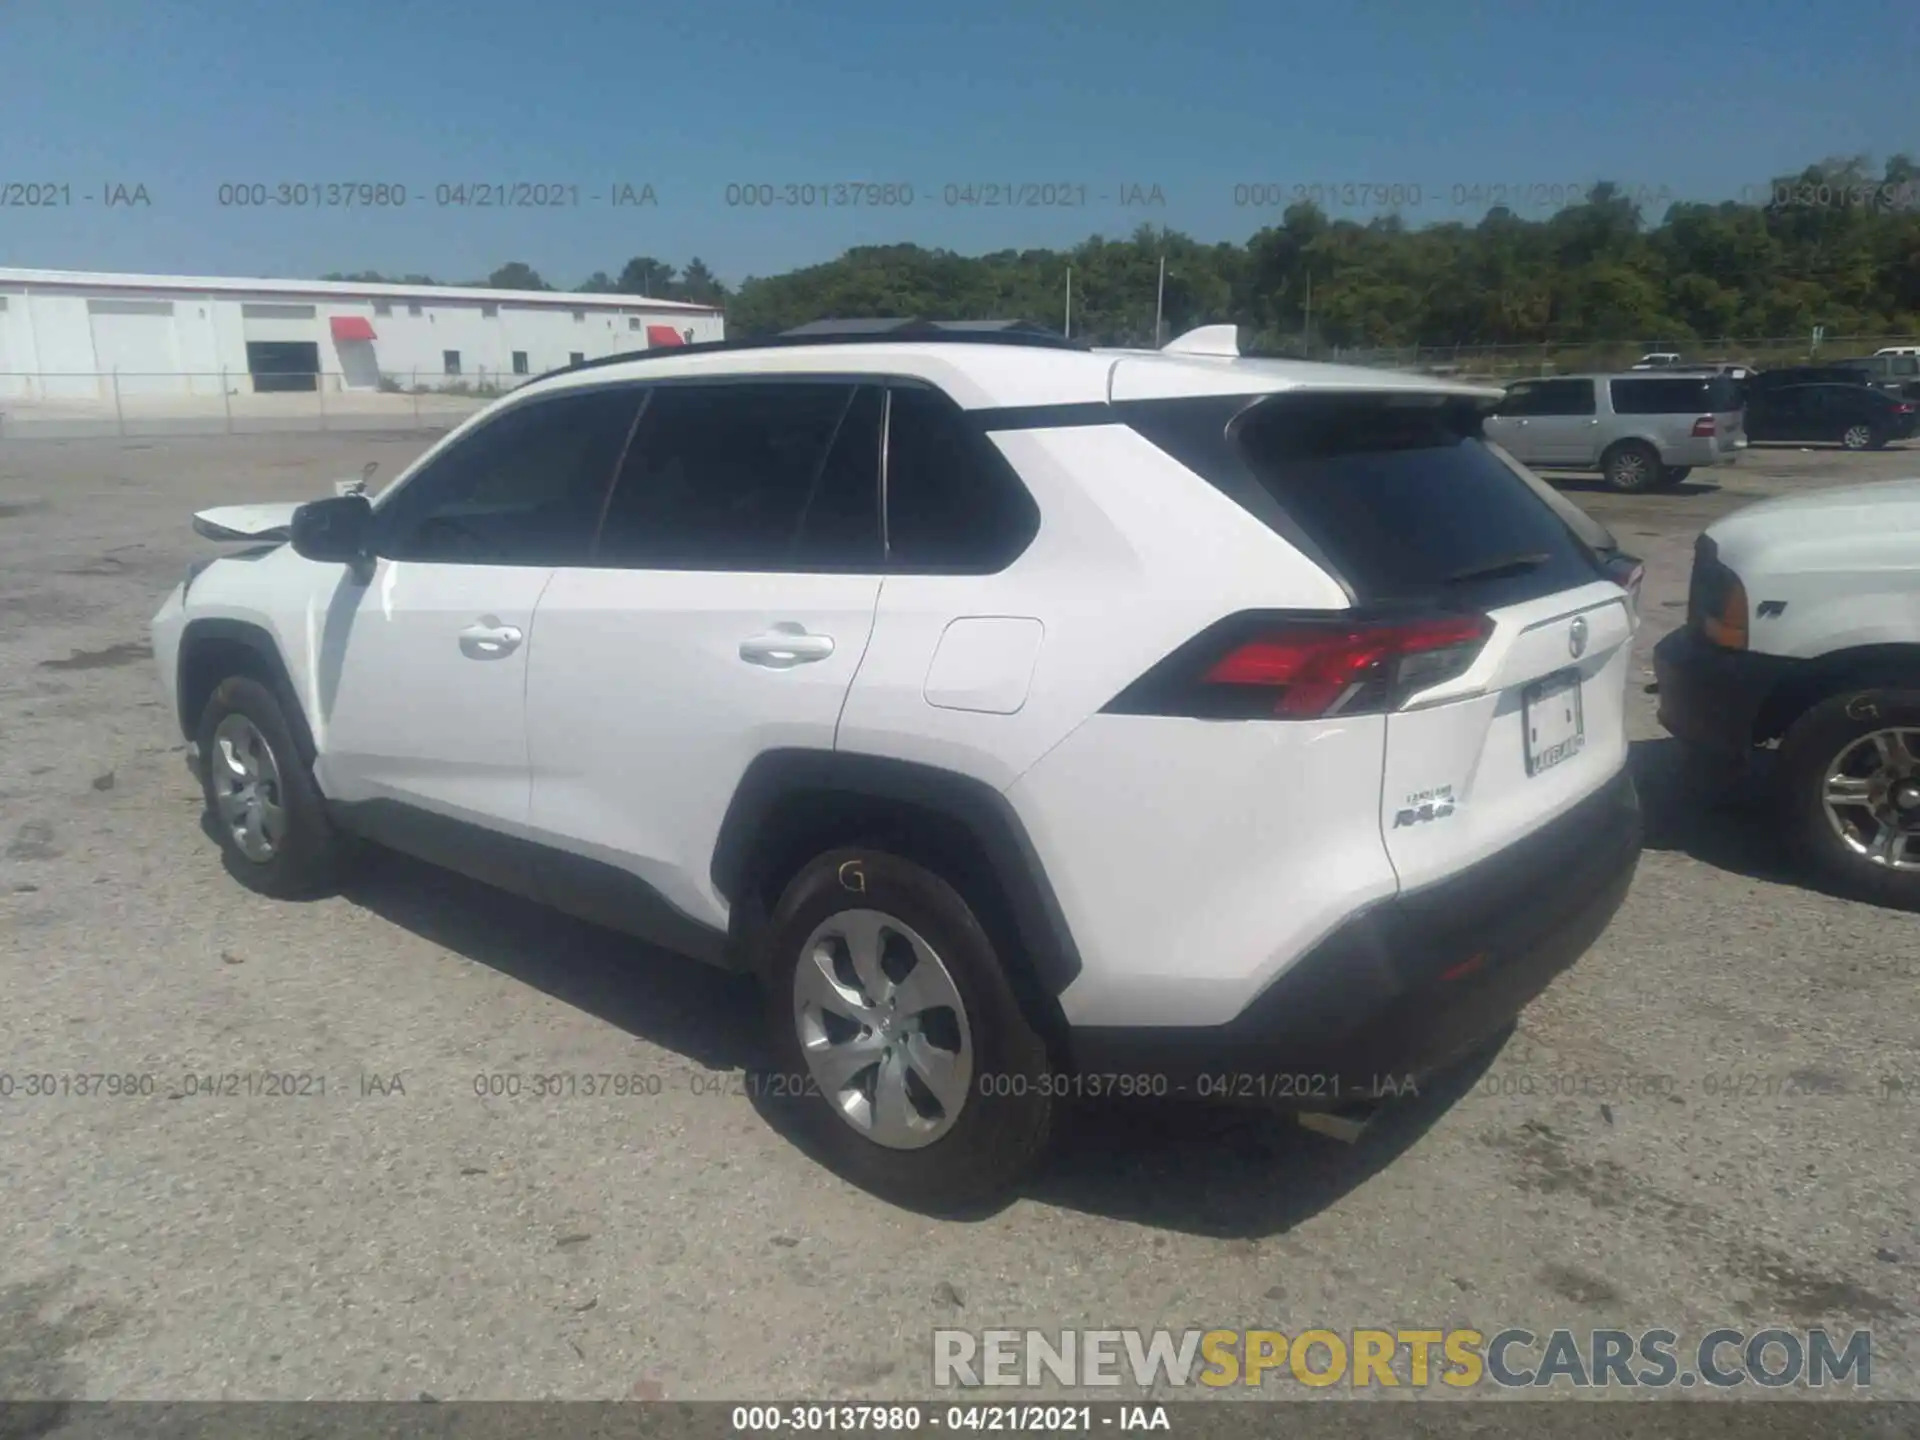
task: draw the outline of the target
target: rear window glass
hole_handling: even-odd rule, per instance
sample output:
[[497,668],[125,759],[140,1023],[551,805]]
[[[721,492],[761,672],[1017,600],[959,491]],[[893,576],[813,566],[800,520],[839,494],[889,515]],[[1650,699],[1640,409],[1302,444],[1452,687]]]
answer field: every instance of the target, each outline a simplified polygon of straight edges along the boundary
[[1237,424],[1238,448],[1260,485],[1335,566],[1363,601],[1431,600],[1440,595],[1488,607],[1588,584],[1596,578],[1595,557],[1565,522],[1478,439],[1478,414],[1459,403],[1387,400],[1379,397],[1278,397],[1247,413]]
[[1619,414],[1698,414],[1739,409],[1736,384],[1725,376],[1691,378],[1667,377],[1652,379],[1616,379],[1610,382],[1614,411]]

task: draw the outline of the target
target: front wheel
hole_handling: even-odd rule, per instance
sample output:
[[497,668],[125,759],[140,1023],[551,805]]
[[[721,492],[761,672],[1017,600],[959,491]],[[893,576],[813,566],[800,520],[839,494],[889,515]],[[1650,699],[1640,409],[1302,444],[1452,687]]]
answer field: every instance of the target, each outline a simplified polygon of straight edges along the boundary
[[1611,449],[1603,459],[1603,472],[1609,486],[1619,492],[1640,493],[1656,488],[1661,482],[1662,466],[1658,455],[1652,447],[1641,442],[1625,442]]
[[271,688],[250,676],[233,676],[218,684],[203,711],[197,733],[203,796],[229,872],[249,888],[276,898],[303,898],[328,891],[338,882],[351,855],[351,842],[333,827],[309,769],[302,761],[284,710]]
[[1920,910],[1920,690],[1877,689],[1838,695],[1819,704],[1796,721],[1782,742],[1780,758],[1791,833],[1804,857],[1840,889],[1874,903]]
[[793,1122],[816,1155],[862,1188],[914,1209],[947,1213],[1002,1198],[1038,1162],[1050,1135],[1052,1107],[1045,1045],[1025,1015],[987,932],[961,894],[939,875],[894,854],[862,847],[826,852],[807,865],[789,884],[772,917],[766,937],[769,1014],[784,1094],[796,1097]]

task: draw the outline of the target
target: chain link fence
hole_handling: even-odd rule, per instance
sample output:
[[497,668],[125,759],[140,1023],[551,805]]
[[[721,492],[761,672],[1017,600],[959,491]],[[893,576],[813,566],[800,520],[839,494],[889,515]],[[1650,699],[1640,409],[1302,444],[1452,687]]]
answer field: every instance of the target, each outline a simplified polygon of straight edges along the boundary
[[[0,373],[0,438],[67,438],[333,431],[436,432],[452,428],[481,407],[532,379],[531,375],[482,370],[468,377],[428,371],[347,373],[143,372]],[[1863,356],[1890,345],[1920,345],[1920,337],[1892,335],[1825,336],[1816,347],[1808,337],[1732,338],[1686,344],[1652,341],[1354,348],[1299,344],[1280,348],[1303,358],[1484,380],[1628,368],[1646,353],[1679,350],[1685,363],[1734,363],[1759,368]]]
[[338,373],[120,372],[0,373],[0,439],[233,434],[332,431],[431,432],[449,430],[492,400],[531,380],[533,376],[487,371],[464,377],[435,372]]
[[1908,335],[1823,336],[1816,346],[1808,334],[1786,337],[1732,337],[1676,343],[1671,341],[1545,342],[1522,344],[1384,347],[1325,347],[1312,357],[1336,362],[1488,379],[1626,369],[1651,352],[1678,352],[1687,364],[1730,363],[1756,369],[1832,361],[1869,355],[1883,347],[1920,344],[1920,337]]

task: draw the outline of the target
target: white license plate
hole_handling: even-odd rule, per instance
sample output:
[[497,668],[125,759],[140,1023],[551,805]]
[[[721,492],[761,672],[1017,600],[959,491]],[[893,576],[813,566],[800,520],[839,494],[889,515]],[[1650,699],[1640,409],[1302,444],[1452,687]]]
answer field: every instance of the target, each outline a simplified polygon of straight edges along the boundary
[[1532,777],[1552,768],[1579,753],[1584,744],[1584,725],[1579,671],[1563,671],[1528,686],[1523,693],[1523,726],[1525,734],[1527,773]]

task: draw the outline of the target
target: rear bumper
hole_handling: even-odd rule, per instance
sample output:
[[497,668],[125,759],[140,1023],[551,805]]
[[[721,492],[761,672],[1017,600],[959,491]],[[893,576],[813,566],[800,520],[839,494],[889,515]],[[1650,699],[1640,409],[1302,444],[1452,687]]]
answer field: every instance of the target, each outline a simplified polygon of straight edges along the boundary
[[1672,467],[1703,468],[1738,464],[1741,451],[1735,444],[1722,448],[1718,439],[1689,439],[1665,447],[1662,454],[1663,464]]
[[1675,738],[1740,765],[1750,760],[1755,747],[1758,715],[1766,701],[1801,662],[1789,658],[1725,649],[1708,643],[1688,627],[1671,632],[1654,647],[1654,664],[1658,693],[1657,719]]
[[1248,1101],[1297,1109],[1333,1109],[1389,1097],[1457,1058],[1509,1022],[1601,935],[1627,893],[1642,846],[1641,810],[1630,774],[1625,769],[1597,792],[1508,849],[1434,885],[1384,901],[1346,922],[1289,968],[1230,1022],[1209,1027],[1075,1027],[1070,1038],[1076,1065],[1085,1076],[1148,1077],[1153,1093]]

